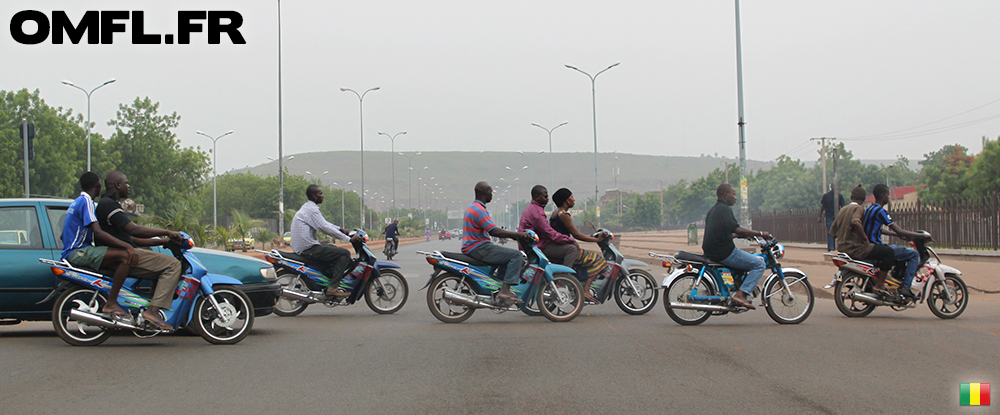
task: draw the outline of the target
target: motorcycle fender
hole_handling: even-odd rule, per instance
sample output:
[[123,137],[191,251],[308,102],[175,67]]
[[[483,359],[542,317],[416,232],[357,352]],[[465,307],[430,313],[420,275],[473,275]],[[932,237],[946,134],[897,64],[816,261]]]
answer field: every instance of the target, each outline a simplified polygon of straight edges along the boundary
[[573,275],[577,274],[573,269],[562,265],[556,264],[549,264],[545,266],[545,271],[547,275],[547,280],[554,278],[554,274],[559,273],[565,273]]
[[[689,274],[696,276],[698,275],[698,271],[696,270],[689,272],[684,268],[680,268],[667,275],[664,279],[661,288],[665,290],[669,288],[670,284],[675,280],[680,277],[684,275]],[[714,279],[709,275],[704,279],[714,290],[718,292],[719,290]]]
[[206,274],[201,280],[201,290],[206,295],[211,295],[214,291],[213,286],[217,284],[228,285],[242,285],[242,282],[231,277],[214,274]]
[[951,274],[959,275],[963,274],[957,269],[943,264],[939,264],[937,268],[941,271],[943,278],[943,274]]
[[375,266],[376,269],[389,268],[394,268],[398,269],[401,268],[400,266],[391,262],[385,261],[377,260]]
[[[804,279],[808,279],[808,275],[804,272],[796,268],[790,268],[782,267],[781,269],[783,274],[794,273],[798,273],[804,276]],[[764,283],[764,287],[767,287],[771,280],[778,278],[778,273],[773,273],[767,277]]]
[[64,290],[72,283],[66,280],[61,280],[59,283],[45,298],[40,301],[35,303],[35,305],[43,304],[60,294]]
[[637,268],[648,268],[651,266],[644,262],[636,260],[630,259],[624,259],[620,266],[627,270]]
[[421,288],[417,291],[421,291],[429,287],[436,277],[440,274],[441,270],[439,269],[435,269],[428,280],[428,282]]

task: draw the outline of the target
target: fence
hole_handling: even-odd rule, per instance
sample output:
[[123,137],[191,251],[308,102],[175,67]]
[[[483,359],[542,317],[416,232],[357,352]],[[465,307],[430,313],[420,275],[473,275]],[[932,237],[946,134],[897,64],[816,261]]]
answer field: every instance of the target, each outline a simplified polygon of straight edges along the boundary
[[[979,198],[957,198],[933,205],[919,202],[891,205],[889,212],[894,222],[906,230],[924,230],[931,233],[935,241],[935,246],[953,248],[1000,250],[1000,196],[995,194]],[[825,222],[818,221],[819,208],[805,208],[765,212],[759,211],[752,214],[753,228],[771,232],[784,241],[826,244],[826,231]]]

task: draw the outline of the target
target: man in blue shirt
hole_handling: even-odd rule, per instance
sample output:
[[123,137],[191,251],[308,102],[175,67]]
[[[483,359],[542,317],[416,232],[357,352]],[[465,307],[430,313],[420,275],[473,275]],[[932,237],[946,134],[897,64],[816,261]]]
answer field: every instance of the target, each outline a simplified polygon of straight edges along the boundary
[[503,283],[497,297],[509,301],[517,303],[523,302],[509,288],[518,283],[521,271],[522,255],[519,251],[498,246],[492,242],[490,236],[515,239],[528,239],[528,234],[524,232],[513,232],[502,229],[493,222],[486,209],[486,204],[492,201],[493,191],[491,186],[484,181],[476,184],[474,191],[476,200],[468,206],[465,212],[463,221],[462,252],[476,260],[498,267],[498,275],[503,274]]
[[[115,316],[128,317],[128,315],[117,302],[118,293],[132,266],[136,266],[138,255],[132,246],[103,231],[100,227],[95,212],[94,198],[100,195],[101,188],[99,176],[92,172],[85,172],[79,179],[82,191],[80,195],[69,207],[62,232],[63,249],[61,259],[68,261],[71,265],[96,271],[100,269],[114,269],[112,289],[109,293],[108,300],[100,311]],[[107,246],[94,246],[94,237]]]
[[[864,228],[868,238],[873,244],[884,245],[880,236],[884,233],[890,236],[896,236],[902,238],[924,238],[931,239],[930,234],[920,234],[904,230],[894,223],[884,207],[888,205],[890,192],[889,188],[883,184],[876,184],[871,192],[875,198],[875,203],[866,208],[863,216]],[[896,262],[906,262],[905,276],[898,291],[901,295],[910,300],[916,300],[916,296],[909,290],[919,265],[919,255],[916,250],[894,245],[888,245],[894,252]],[[880,279],[875,287],[882,286],[884,282],[885,274],[880,272]],[[883,231],[881,226],[887,226],[888,230]]]

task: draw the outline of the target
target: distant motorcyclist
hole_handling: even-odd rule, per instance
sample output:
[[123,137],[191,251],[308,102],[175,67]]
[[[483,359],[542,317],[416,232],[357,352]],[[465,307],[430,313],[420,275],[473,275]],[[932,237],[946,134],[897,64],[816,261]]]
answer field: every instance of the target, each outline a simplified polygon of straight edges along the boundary
[[306,189],[307,200],[296,213],[291,224],[291,246],[295,253],[312,262],[320,263],[326,265],[319,270],[331,280],[325,294],[332,297],[347,297],[351,293],[338,289],[339,283],[343,277],[350,263],[350,251],[327,243],[321,244],[317,238],[317,230],[340,240],[354,242],[361,239],[360,234],[350,238],[345,234],[344,229],[327,222],[324,218],[318,205],[325,201],[321,186],[311,184]]
[[394,219],[390,224],[385,227],[382,234],[384,234],[387,240],[393,240],[393,252],[398,251],[398,245],[399,241],[398,236],[398,225],[399,221]]
[[851,203],[843,207],[836,216],[830,228],[829,235],[835,238],[837,243],[837,251],[848,254],[851,258],[870,261],[879,269],[873,289],[880,291],[884,290],[885,277],[894,264],[894,253],[888,246],[875,244],[870,241],[864,229],[864,216],[865,210],[861,205],[867,196],[863,186],[859,185],[851,190]]
[[[930,234],[921,234],[905,230],[894,223],[884,208],[890,204],[890,190],[885,184],[876,184],[872,191],[876,202],[866,208],[864,214],[864,225],[867,236],[873,244],[884,245],[881,239],[882,234],[904,238],[924,238],[931,239]],[[905,275],[898,292],[911,301],[917,299],[910,289],[919,265],[919,255],[916,250],[894,245],[885,245],[893,250],[896,261],[906,263]],[[882,226],[887,226],[887,230],[883,231]]]
[[770,236],[768,232],[751,230],[740,227],[731,208],[736,202],[735,189],[730,185],[725,183],[717,187],[718,202],[708,211],[705,221],[705,228],[703,244],[704,255],[709,259],[727,266],[732,270],[740,270],[747,271],[741,286],[733,296],[731,301],[749,309],[756,309],[747,298],[756,287],[766,268],[763,259],[737,248],[733,242],[733,237]]

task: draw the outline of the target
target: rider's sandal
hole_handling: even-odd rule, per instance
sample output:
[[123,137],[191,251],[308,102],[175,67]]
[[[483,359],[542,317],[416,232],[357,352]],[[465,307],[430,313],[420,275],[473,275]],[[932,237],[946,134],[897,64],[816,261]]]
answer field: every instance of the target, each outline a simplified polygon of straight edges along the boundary
[[512,294],[503,293],[499,293],[498,292],[497,297],[503,300],[510,301],[516,303],[524,303],[522,302],[524,301]]
[[164,331],[173,331],[173,327],[168,324],[164,321],[159,321],[146,320],[146,323],[150,324],[151,325],[157,329]]

